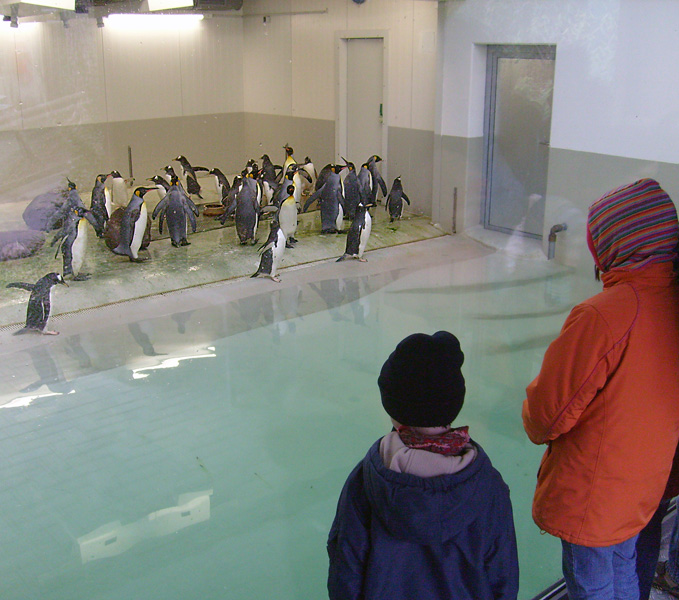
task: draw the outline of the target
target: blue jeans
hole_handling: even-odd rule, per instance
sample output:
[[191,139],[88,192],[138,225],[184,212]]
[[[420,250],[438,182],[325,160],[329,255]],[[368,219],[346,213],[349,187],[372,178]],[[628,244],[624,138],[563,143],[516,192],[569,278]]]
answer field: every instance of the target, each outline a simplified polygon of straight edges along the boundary
[[636,570],[636,549],[637,535],[628,540],[612,546],[602,547],[590,547],[573,544],[562,540],[563,571],[570,600],[639,600],[639,585]]
[[[675,520],[669,543],[667,567],[667,573],[674,582],[679,582],[679,518],[675,517]],[[679,511],[679,503],[677,507]]]
[[[662,500],[652,519],[639,534],[636,545],[637,555],[637,575],[639,580],[640,600],[648,600],[650,593],[657,563],[659,558],[662,534],[662,522],[667,512],[669,500]],[[677,535],[675,527],[675,532],[672,537],[674,544],[670,543],[670,553],[673,545],[677,549]],[[679,565],[676,560],[679,548],[675,552],[675,569],[679,571]],[[668,571],[670,568],[670,561],[668,561]]]

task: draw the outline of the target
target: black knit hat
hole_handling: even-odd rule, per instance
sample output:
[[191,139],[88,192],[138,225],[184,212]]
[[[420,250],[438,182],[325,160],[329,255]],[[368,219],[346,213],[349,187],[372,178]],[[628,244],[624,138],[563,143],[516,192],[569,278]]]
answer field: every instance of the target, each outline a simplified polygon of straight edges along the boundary
[[450,424],[459,413],[463,405],[465,393],[465,381],[460,369],[465,359],[459,341],[452,333],[440,331],[432,335],[420,333],[412,334],[400,342],[383,365],[378,380],[383,407],[390,416],[401,424],[418,427],[442,426]]

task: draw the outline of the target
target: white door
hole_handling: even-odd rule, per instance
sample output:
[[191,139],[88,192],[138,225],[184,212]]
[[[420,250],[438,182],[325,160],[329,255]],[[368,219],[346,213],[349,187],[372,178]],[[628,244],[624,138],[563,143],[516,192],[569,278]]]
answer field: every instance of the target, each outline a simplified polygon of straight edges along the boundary
[[340,151],[347,160],[355,163],[357,170],[371,155],[376,154],[385,159],[383,155],[383,80],[384,42],[383,38],[346,38],[346,122],[339,125],[345,127],[346,144],[344,149],[340,143]]

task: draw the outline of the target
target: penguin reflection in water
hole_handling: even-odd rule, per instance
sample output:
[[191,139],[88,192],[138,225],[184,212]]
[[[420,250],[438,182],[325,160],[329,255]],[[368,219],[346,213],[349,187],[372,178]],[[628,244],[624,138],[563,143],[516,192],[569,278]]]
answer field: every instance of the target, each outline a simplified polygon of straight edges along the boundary
[[281,282],[277,274],[286,246],[286,236],[279,225],[277,216],[272,219],[270,227],[270,233],[266,243],[260,247],[261,257],[258,270],[250,277],[268,277],[277,282]]
[[156,189],[155,187],[139,187],[135,189],[131,199],[124,211],[120,225],[120,229],[119,244],[111,250],[116,254],[129,256],[131,262],[144,262],[138,257],[138,253],[142,245],[148,221],[148,213],[144,199],[144,195],[149,191]]
[[18,335],[34,331],[35,332],[47,335],[57,335],[59,332],[47,330],[46,325],[50,315],[51,299],[51,290],[54,285],[58,284],[67,285],[62,275],[52,272],[39,279],[35,284],[20,282],[15,282],[7,284],[6,288],[19,288],[31,292],[28,303],[25,327],[13,334]]
[[52,246],[57,245],[55,256],[61,251],[63,259],[63,275],[72,277],[74,281],[83,281],[89,279],[90,274],[81,272],[87,247],[88,233],[88,222],[97,230],[97,221],[92,212],[82,207],[76,207],[67,215],[61,228],[51,243]]

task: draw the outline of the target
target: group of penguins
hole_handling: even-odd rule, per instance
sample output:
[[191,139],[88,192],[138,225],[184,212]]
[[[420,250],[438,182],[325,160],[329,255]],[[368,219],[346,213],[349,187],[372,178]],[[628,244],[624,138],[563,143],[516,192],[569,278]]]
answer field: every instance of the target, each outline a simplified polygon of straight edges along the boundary
[[[303,192],[309,194],[302,208],[304,213],[316,201],[320,212],[322,234],[341,233],[344,219],[351,219],[345,251],[337,260],[356,258],[362,262],[372,226],[369,208],[377,205],[378,188],[386,198],[385,208],[393,221],[402,217],[404,201],[410,204],[399,177],[395,179],[389,194],[377,165],[383,159],[372,154],[357,173],[354,163],[344,160],[344,164],[328,164],[318,174],[308,156],[303,163],[296,163],[293,148],[286,144],[284,165],[274,165],[266,153],[261,158],[261,167],[254,158],[249,160],[244,170],[230,182],[219,168],[193,167],[182,154],[176,158],[182,168],[186,189],[171,165],[164,167],[164,176],[156,175],[150,179],[154,187],[138,186],[125,206],[121,198],[127,199],[127,185],[118,171],[97,175],[92,191],[90,208],[85,208],[75,183],[69,180],[63,203],[51,217],[48,230],[61,222],[61,226],[51,243],[57,247],[55,258],[61,250],[63,261],[63,274],[49,273],[35,283],[14,282],[6,285],[30,291],[25,327],[17,332],[37,331],[47,334],[57,334],[45,329],[49,317],[51,288],[57,284],[66,284],[65,277],[69,276],[75,281],[86,280],[90,275],[81,272],[87,244],[87,225],[91,225],[113,253],[126,256],[133,262],[143,262],[138,253],[150,243],[149,221],[144,196],[150,190],[158,190],[162,198],[152,212],[151,219],[158,218],[160,235],[166,221],[172,245],[176,247],[188,245],[187,234],[189,226],[195,234],[199,209],[190,196],[202,197],[197,172],[206,172],[215,177],[224,210],[219,219],[223,226],[232,214],[240,244],[256,244],[258,223],[263,214],[272,213],[269,237],[259,248],[261,256],[259,266],[252,277],[265,276],[279,282],[278,271],[286,248],[292,248],[298,241],[295,237]],[[344,177],[339,176],[346,169]]]

